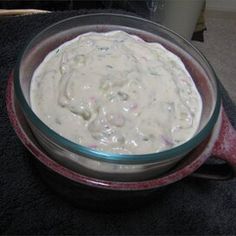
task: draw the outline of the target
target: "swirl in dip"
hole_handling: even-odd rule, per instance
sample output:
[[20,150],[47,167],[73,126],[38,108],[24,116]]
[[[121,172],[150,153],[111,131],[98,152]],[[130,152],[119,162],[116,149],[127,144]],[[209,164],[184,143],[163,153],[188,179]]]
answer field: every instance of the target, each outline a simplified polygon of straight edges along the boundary
[[30,92],[31,106],[36,115],[50,128],[66,138],[78,144],[103,151],[124,154],[141,154],[157,152],[174,147],[190,139],[195,133],[199,125],[202,108],[201,98],[190,75],[179,57],[170,52],[158,43],[148,43],[136,36],[120,31],[114,31],[106,33],[97,33],[93,32],[80,35],[76,38],[63,44],[48,54],[36,70],[33,76]]

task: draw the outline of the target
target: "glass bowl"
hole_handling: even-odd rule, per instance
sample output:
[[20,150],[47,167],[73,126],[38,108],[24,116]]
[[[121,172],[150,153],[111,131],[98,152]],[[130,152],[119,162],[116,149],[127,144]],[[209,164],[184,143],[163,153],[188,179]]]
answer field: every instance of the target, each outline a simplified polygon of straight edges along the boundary
[[[211,132],[218,118],[220,109],[220,97],[215,73],[211,66],[203,55],[187,41],[183,38],[170,30],[156,23],[141,18],[119,14],[103,13],[101,14],[91,14],[69,18],[52,25],[42,31],[29,42],[23,51],[18,60],[14,73],[14,86],[15,96],[35,136],[42,147],[49,155],[55,161],[70,169],[88,176],[96,177],[103,179],[122,181],[136,181],[150,179],[164,173],[172,167],[188,153],[200,144]],[[176,147],[156,153],[135,155],[114,154],[95,150],[72,142],[52,130],[39,119],[32,110],[30,104],[30,85],[33,73],[48,53],[66,41],[70,40],[83,33],[95,31],[100,32],[112,31],[113,30],[122,30],[140,37],[149,42],[158,42],[181,58],[186,68],[191,75],[202,99],[203,107],[200,124],[197,132],[190,140]]]

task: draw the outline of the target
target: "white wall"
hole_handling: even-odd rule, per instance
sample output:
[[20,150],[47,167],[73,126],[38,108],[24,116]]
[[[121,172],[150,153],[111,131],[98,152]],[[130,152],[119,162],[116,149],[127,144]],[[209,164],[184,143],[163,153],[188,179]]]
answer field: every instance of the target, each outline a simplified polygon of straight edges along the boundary
[[236,15],[236,0],[206,0],[206,8],[207,10],[224,11],[235,12]]

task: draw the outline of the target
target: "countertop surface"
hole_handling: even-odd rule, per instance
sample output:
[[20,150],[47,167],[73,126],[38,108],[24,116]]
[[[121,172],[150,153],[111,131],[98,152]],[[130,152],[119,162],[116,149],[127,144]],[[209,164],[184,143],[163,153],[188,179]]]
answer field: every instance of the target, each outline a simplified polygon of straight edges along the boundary
[[[11,126],[6,112],[5,99],[6,84],[9,73],[15,65],[18,56],[27,41],[35,34],[48,25],[58,20],[79,14],[85,11],[75,12],[68,12],[44,14],[16,17],[0,22],[0,105],[1,109],[0,122],[0,234],[71,234],[128,235],[185,234],[197,235],[208,234],[236,234],[235,220],[236,216],[236,179],[221,182],[197,179],[188,177],[183,180],[166,187],[163,193],[156,195],[156,199],[145,206],[131,210],[116,212],[104,212],[79,208],[64,200],[45,185],[31,164],[32,156],[21,143]],[[207,42],[206,51],[203,44],[198,43],[214,66],[219,62],[225,63],[226,58],[215,58],[215,47],[211,48]],[[224,101],[230,113],[231,120],[235,125],[235,108],[227,94],[223,94]],[[231,96],[235,101],[235,96],[230,87],[236,85],[234,80],[231,84],[226,86]],[[224,64],[216,70],[220,74],[225,72]],[[227,71],[232,69],[230,64]]]

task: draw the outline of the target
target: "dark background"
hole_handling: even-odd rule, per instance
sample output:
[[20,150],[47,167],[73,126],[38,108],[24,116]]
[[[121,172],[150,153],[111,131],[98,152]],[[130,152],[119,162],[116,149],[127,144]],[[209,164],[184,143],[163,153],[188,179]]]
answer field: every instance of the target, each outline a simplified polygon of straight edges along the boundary
[[[17,0],[6,0],[4,1],[0,1],[0,9],[37,9],[53,11],[79,10],[82,9],[112,9],[123,10],[131,12],[136,14],[139,16],[149,19],[151,14],[147,6],[147,2],[152,0],[95,0],[97,1],[89,0],[57,0],[45,1],[47,0],[40,1],[36,0],[32,1],[24,0],[23,1]],[[194,32],[192,36],[192,40],[199,41],[204,41],[204,31],[207,29],[204,26],[203,28]],[[157,8],[157,13],[161,16],[162,12]],[[155,1],[161,1],[157,0]],[[157,22],[160,23],[162,22]]]
[[39,0],[32,1],[22,0],[24,1],[9,0],[7,1],[0,1],[0,8],[4,9],[41,9],[53,11],[59,11],[85,9],[109,8],[124,9],[134,11],[136,10],[135,6],[139,6],[142,10],[141,14],[143,14],[143,11],[147,10],[146,0],[134,0],[124,1],[120,0],[116,1],[112,0],[99,0],[95,1],[91,0],[85,1],[87,0],[63,0],[55,1],[57,0],[45,1],[37,1]]

